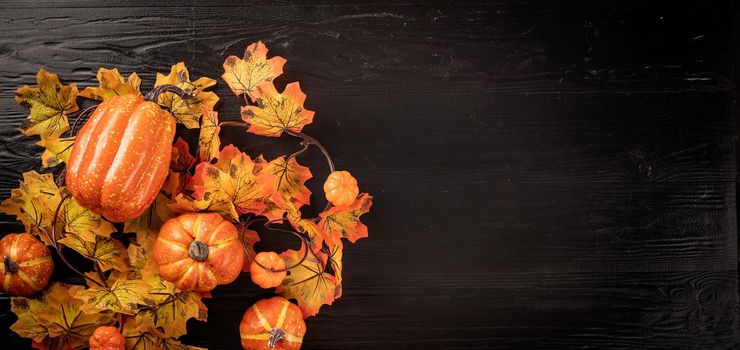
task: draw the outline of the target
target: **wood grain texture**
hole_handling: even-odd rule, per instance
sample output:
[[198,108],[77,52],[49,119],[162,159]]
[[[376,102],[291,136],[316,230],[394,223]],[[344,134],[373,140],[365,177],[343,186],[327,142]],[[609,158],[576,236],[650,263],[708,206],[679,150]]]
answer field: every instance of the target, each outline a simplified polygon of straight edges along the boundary
[[[22,84],[34,84],[34,74],[42,65],[68,82],[94,86],[97,67],[118,67],[124,73],[139,72],[146,90],[152,86],[155,74],[184,59],[193,77],[219,77],[224,57],[241,53],[246,44],[263,39],[274,54],[288,58],[279,86],[298,79],[307,95],[306,108],[317,111],[315,122],[304,130],[322,141],[332,153],[339,168],[350,170],[376,201],[366,219],[371,237],[345,249],[344,297],[307,322],[306,349],[560,349],[736,349],[740,345],[739,326],[736,184],[736,81],[738,57],[738,6],[729,0],[686,3],[646,1],[474,2],[463,6],[449,1],[376,3],[349,1],[290,3],[161,0],[155,8],[142,1],[105,2],[44,0],[0,2],[0,197],[6,198],[23,171],[40,168],[39,148],[16,130],[26,112],[13,102],[13,91]],[[209,306],[209,323],[190,322],[185,342],[214,349],[238,349],[238,323],[245,308],[265,295],[242,276],[233,284],[217,288]],[[253,153],[273,156],[297,148],[295,139],[267,140],[225,128],[223,138]],[[6,300],[0,303],[0,344],[10,349],[25,349],[28,344],[7,329],[14,320]],[[237,120],[238,103],[221,81],[215,90],[221,98],[220,120]],[[319,180],[327,175],[318,154],[310,153],[305,161]],[[4,233],[21,229],[10,217],[1,216],[0,230]],[[179,134],[193,142],[196,133],[179,129]],[[320,193],[320,181],[308,181],[314,193]]]

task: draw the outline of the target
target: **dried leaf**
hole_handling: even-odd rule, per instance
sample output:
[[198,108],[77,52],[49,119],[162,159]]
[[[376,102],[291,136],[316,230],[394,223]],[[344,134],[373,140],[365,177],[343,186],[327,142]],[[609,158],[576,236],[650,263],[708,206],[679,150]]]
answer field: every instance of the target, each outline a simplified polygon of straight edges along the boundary
[[100,266],[103,271],[114,269],[120,271],[127,271],[127,265],[124,258],[127,256],[126,250],[122,243],[116,239],[100,236],[94,236],[94,240],[87,240],[74,234],[68,234],[63,238],[58,241],[58,242],[76,251],[85,257],[96,262]]
[[20,127],[26,136],[39,135],[51,137],[58,137],[69,129],[68,115],[79,110],[76,100],[78,93],[77,84],[62,85],[57,75],[48,72],[42,68],[37,72],[37,87],[33,88],[26,85],[16,90],[15,95],[16,102],[29,109],[30,114]]
[[84,302],[80,310],[88,314],[93,314],[109,310],[113,312],[131,315],[135,315],[142,305],[148,305],[152,303],[148,292],[149,285],[145,282],[141,280],[131,280],[127,279],[125,274],[112,274],[106,282],[107,286],[98,285],[103,283],[95,273],[87,273],[88,279],[96,280],[99,284],[90,283],[88,288],[77,292],[73,297]]
[[52,174],[40,174],[35,171],[31,171],[23,174],[23,181],[20,182],[19,188],[11,190],[11,197],[0,203],[0,210],[6,214],[16,216],[24,225],[27,231],[45,238],[41,233],[41,229],[50,227],[53,219],[54,212],[61,199],[60,191],[54,182]]
[[368,212],[372,204],[372,197],[366,193],[362,193],[353,204],[343,207],[334,207],[320,214],[321,219],[319,223],[320,229],[329,234],[334,238],[345,238],[353,243],[357,240],[368,236],[367,226],[360,222],[360,215]]
[[265,165],[259,173],[260,181],[269,184],[269,191],[272,193],[270,198],[277,207],[288,211],[291,215],[300,216],[299,210],[301,206],[310,204],[310,190],[305,186],[305,182],[312,177],[312,175],[309,168],[299,165],[294,157],[286,161],[286,157],[279,157]]
[[201,320],[205,320],[207,307],[201,302],[200,294],[193,292],[184,292],[179,290],[171,283],[164,280],[157,276],[145,280],[149,285],[149,293],[152,299],[153,304],[140,310],[136,317],[141,319],[141,324],[150,324],[155,328],[161,328],[166,336],[176,338],[187,333],[186,324],[189,319],[194,318]]
[[200,131],[199,135],[198,154],[201,161],[209,161],[218,156],[220,145],[219,133],[220,129],[218,119],[218,113],[210,110],[205,110],[201,119]]
[[163,186],[163,191],[168,194],[171,198],[181,193],[189,181],[190,179],[190,170],[195,163],[196,159],[190,154],[188,143],[181,138],[178,137],[172,148],[170,164],[170,172]]
[[230,144],[220,151],[218,162],[214,165],[206,162],[198,164],[190,185],[194,192],[192,199],[182,194],[177,196],[173,210],[196,211],[208,211],[217,212],[238,221],[238,215],[246,213],[260,214],[264,211],[265,206],[262,200],[267,194],[268,189],[258,182],[253,170],[254,164],[250,157]]
[[[290,270],[288,275],[279,287],[275,291],[287,299],[296,299],[304,317],[305,318],[316,315],[322,305],[331,305],[335,297],[335,290],[337,286],[337,281],[335,277],[325,271],[326,255],[320,252],[315,252],[309,249],[306,259],[299,265]],[[298,263],[303,256],[303,251],[288,250],[280,254],[288,266],[292,266]]]
[[151,250],[157,234],[163,223],[176,215],[169,207],[173,202],[160,193],[147,211],[139,217],[125,222],[124,227],[124,232],[135,232],[137,243],[147,249]]
[[291,83],[287,85],[283,93],[278,93],[274,85],[270,82],[263,82],[256,87],[257,92],[256,105],[244,106],[241,109],[241,113],[242,119],[251,125],[247,131],[258,135],[275,137],[279,137],[285,131],[300,132],[305,125],[310,124],[313,120],[314,112],[304,108],[303,104],[307,96],[301,90],[298,82]]
[[108,312],[94,314],[86,314],[80,311],[83,302],[71,296],[83,289],[79,286],[67,286],[60,283],[53,283],[44,290],[41,296],[33,299],[17,297],[12,298],[12,310],[18,317],[18,321],[10,328],[21,336],[33,339],[36,343],[65,344],[71,348],[85,347],[90,336],[97,327],[111,324],[115,321]]
[[235,95],[239,96],[245,93],[253,100],[255,99],[255,89],[258,84],[264,82],[271,82],[275,78],[283,73],[283,67],[286,61],[283,57],[277,56],[267,59],[267,52],[268,50],[262,42],[258,41],[249,45],[246,49],[243,59],[233,55],[226,58],[223,66],[225,73],[221,76]]
[[99,82],[99,87],[86,87],[78,96],[98,100],[105,100],[112,97],[129,94],[140,94],[140,88],[141,80],[138,75],[134,71],[128,78],[124,78],[120,73],[117,68],[108,69],[100,67],[97,73],[97,78]]
[[66,163],[68,160],[75,141],[76,137],[63,138],[46,136],[41,136],[41,140],[36,145],[46,148],[45,149],[41,156],[42,162],[42,166],[46,168],[56,166],[62,163]]
[[74,197],[70,197],[65,200],[60,209],[57,218],[58,229],[64,232],[73,234],[77,236],[81,239],[90,242],[95,242],[97,236],[109,237],[111,233],[116,232],[116,228],[109,222],[97,214],[86,208],[81,206]]
[[215,93],[203,91],[206,89],[213,87],[217,81],[206,77],[202,77],[191,83],[188,70],[183,62],[172,65],[170,73],[166,76],[157,72],[155,87],[167,84],[174,85],[184,90],[195,92],[197,98],[185,100],[175,94],[170,92],[166,92],[159,95],[158,102],[160,105],[166,107],[176,119],[190,129],[199,127],[199,119],[203,112],[204,108],[212,110],[219,99]]

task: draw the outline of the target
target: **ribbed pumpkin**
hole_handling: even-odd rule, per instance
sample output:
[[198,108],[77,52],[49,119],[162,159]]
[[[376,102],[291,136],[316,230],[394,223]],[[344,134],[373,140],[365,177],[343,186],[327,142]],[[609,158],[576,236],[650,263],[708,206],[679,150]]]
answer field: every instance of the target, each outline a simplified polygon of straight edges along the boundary
[[176,128],[174,117],[155,103],[146,100],[140,95],[129,94],[110,98],[101,103],[80,131],[72,149],[66,171],[66,184],[73,196],[82,205],[114,222],[121,222],[140,216],[152,203],[166,178],[171,155],[171,147]]
[[13,296],[30,296],[40,291],[47,285],[54,270],[54,266],[49,249],[40,241],[30,234],[26,233],[10,234],[3,237],[0,241],[0,278],[2,284],[2,291]]
[[159,266],[159,271],[162,278],[173,283],[180,289],[184,291],[208,292],[220,284],[227,284],[233,282],[241,272],[244,256],[244,252],[235,226],[216,213],[186,213],[171,219],[164,223],[154,244],[153,251],[154,258]]
[[285,350],[296,350],[301,348],[303,337],[306,331],[306,326],[299,308],[284,298],[278,296],[267,299],[259,300],[248,309],[244,314],[240,324],[240,333],[242,346],[246,350],[266,350],[270,349]]
[[[262,288],[268,288],[277,287],[285,279],[287,272],[283,271],[286,267],[285,261],[275,252],[261,252],[256,255],[250,266],[250,276],[253,282]],[[263,268],[266,267],[271,270]]]
[[352,204],[356,199],[359,193],[359,190],[356,179],[347,171],[333,171],[327,178],[323,187],[327,200],[336,206],[344,206]]
[[90,350],[125,350],[125,339],[116,326],[101,326],[96,328],[89,340]]

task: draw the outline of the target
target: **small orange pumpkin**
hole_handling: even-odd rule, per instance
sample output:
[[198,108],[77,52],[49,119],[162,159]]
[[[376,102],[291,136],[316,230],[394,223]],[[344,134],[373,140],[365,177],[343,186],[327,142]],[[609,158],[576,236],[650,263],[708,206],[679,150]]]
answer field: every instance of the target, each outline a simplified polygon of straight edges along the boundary
[[271,298],[259,300],[248,309],[244,314],[240,324],[240,333],[242,346],[246,350],[266,350],[270,349],[285,350],[297,350],[301,348],[303,337],[306,331],[306,326],[299,307],[282,297],[276,296]]
[[[287,275],[286,271],[281,271],[275,272],[269,270],[284,270],[286,267],[285,261],[275,252],[261,252],[256,255],[250,266],[250,275],[253,282],[260,287],[265,289],[275,287],[281,284]],[[267,270],[264,267],[271,269]]]
[[337,206],[345,206],[353,203],[359,194],[359,190],[356,179],[347,171],[333,171],[327,178],[323,186],[326,199],[334,205]]
[[159,266],[159,271],[162,278],[173,283],[181,290],[188,291],[206,292],[214,289],[216,285],[231,283],[236,279],[241,271],[244,257],[244,252],[235,226],[216,213],[186,213],[171,219],[164,223],[154,244],[153,253],[155,260]]
[[101,103],[80,131],[70,154],[66,174],[66,184],[75,199],[83,206],[113,222],[122,222],[142,215],[154,200],[164,182],[168,172],[171,155],[171,147],[175,132],[175,119],[171,114],[153,102],[145,100],[141,95],[130,94],[110,98]]
[[49,249],[40,241],[30,234],[26,233],[8,234],[0,240],[0,257],[2,261],[0,265],[0,281],[2,281],[2,291],[13,296],[30,296],[40,291],[47,285],[54,270],[54,266]]
[[101,326],[96,328],[89,340],[90,350],[125,350],[125,339],[119,331],[117,327],[109,326]]

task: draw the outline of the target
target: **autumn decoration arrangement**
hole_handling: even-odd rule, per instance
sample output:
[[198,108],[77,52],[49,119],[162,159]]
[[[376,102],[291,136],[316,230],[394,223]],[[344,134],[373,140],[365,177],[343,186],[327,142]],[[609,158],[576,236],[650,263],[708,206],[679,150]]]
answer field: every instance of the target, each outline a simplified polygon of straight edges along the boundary
[[[240,325],[233,325],[234,337],[240,336],[243,349],[300,349],[306,330],[304,319],[317,314],[323,305],[329,305],[342,296],[342,259],[344,239],[352,243],[369,234],[359,218],[372,206],[372,196],[359,191],[356,179],[347,171],[337,170],[326,148],[301,130],[313,120],[314,112],[304,108],[305,95],[297,82],[288,83],[281,93],[272,81],[282,74],[285,59],[276,56],[268,59],[265,44],[258,42],[248,46],[243,57],[230,56],[224,61],[222,78],[241,103],[241,121],[219,122],[215,107],[220,98],[210,90],[217,81],[203,76],[193,82],[184,63],[175,64],[167,75],[157,74],[153,90],[142,95],[138,73],[123,77],[117,69],[98,69],[99,86],[78,90],[76,84],[63,85],[55,74],[39,69],[36,87],[23,86],[16,91],[16,101],[31,112],[20,128],[25,135],[39,138],[42,165],[47,172],[26,171],[18,187],[0,205],[0,210],[24,223],[25,232],[5,234],[0,241],[0,279],[3,293],[11,295],[12,310],[19,319],[10,328],[22,337],[31,338],[36,349],[198,349],[179,342],[189,319],[206,320],[208,311],[203,301],[217,286],[235,282],[241,273],[249,273],[252,283],[262,288],[273,288],[277,296],[257,301],[245,311]],[[245,152],[231,144],[222,147],[219,132],[223,128],[242,128],[247,132],[272,138],[286,134],[300,141],[299,150],[273,159]],[[299,157],[314,146],[326,159],[330,174],[323,184],[326,205],[316,218],[304,217],[300,209],[310,205],[311,193],[304,183],[312,177],[310,169],[299,164]],[[301,248],[267,251],[255,246],[265,234],[286,235]],[[52,281],[55,260],[80,277],[80,285]],[[177,122],[189,129],[199,129],[197,147],[175,136]],[[90,107],[81,109],[77,98],[95,100]]]

